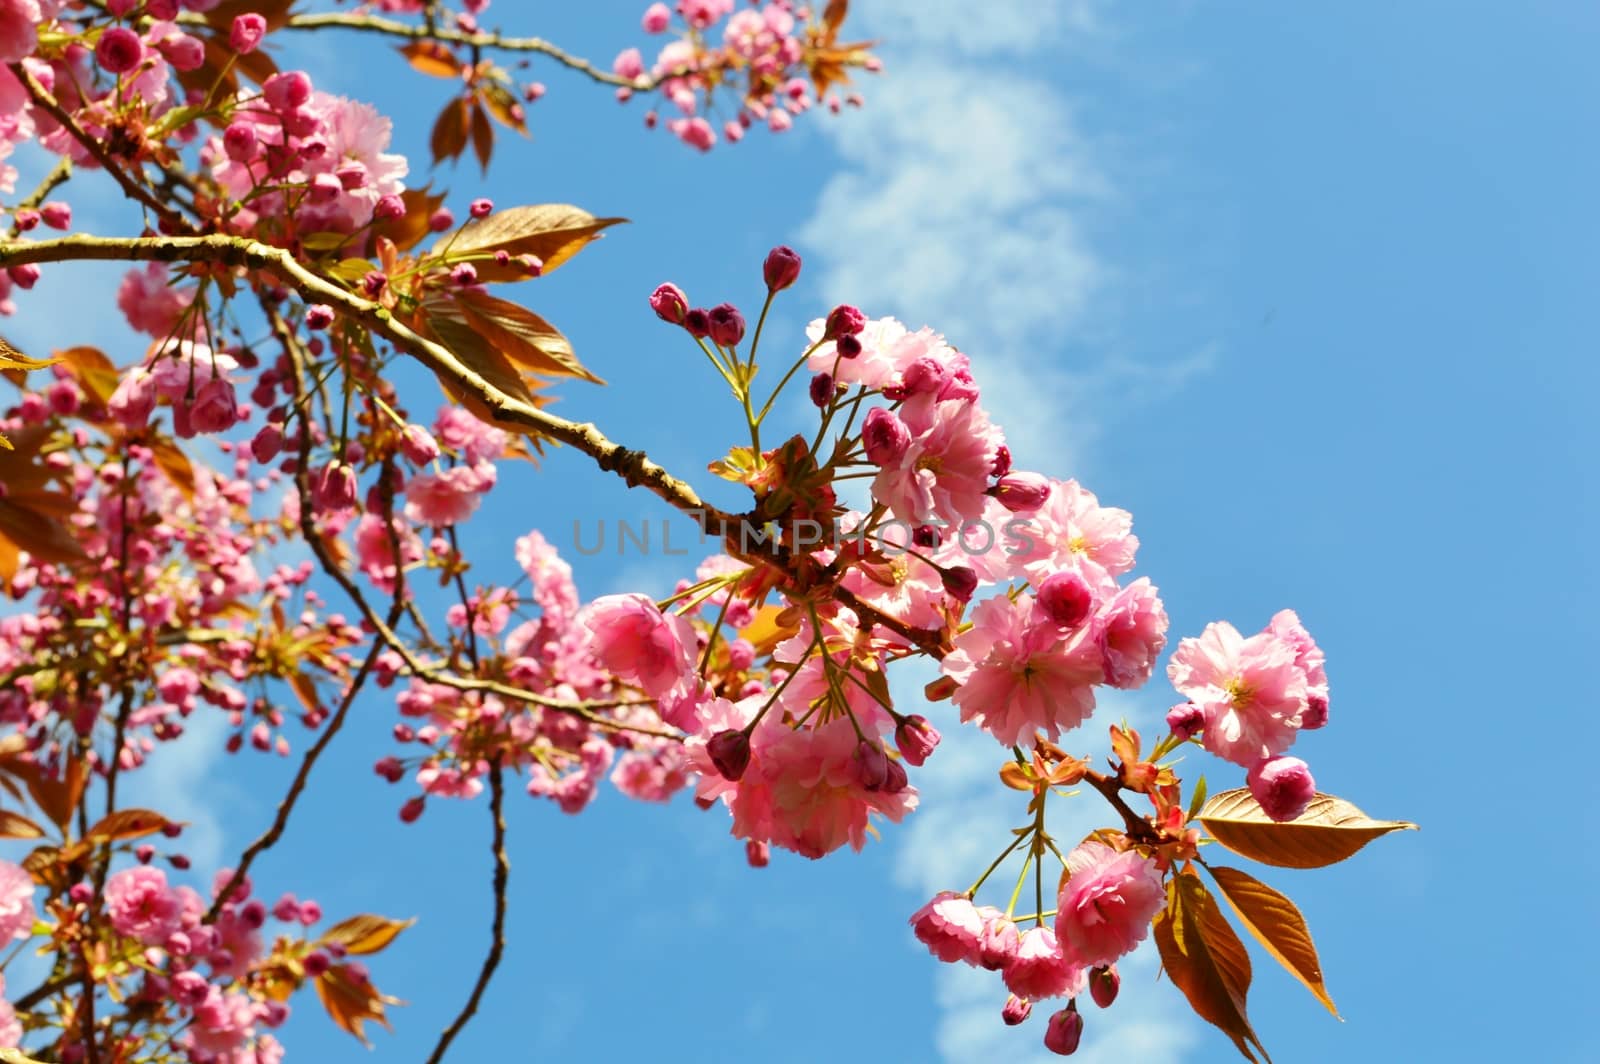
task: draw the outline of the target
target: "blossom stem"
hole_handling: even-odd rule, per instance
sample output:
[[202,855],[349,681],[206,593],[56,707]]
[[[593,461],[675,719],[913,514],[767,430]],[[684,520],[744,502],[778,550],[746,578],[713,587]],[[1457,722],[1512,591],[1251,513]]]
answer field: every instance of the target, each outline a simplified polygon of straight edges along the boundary
[[1013,840],[965,892],[968,898],[973,898],[984,883],[1016,848],[1029,838],[1031,828],[1023,830],[1016,834]]

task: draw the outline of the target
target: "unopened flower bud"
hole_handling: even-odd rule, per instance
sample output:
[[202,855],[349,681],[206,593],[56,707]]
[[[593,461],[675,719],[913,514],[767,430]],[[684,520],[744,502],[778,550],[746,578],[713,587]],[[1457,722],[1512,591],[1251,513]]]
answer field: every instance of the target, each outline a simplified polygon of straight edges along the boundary
[[1009,1026],[1015,1026],[1025,1022],[1031,1013],[1032,1003],[1028,1000],[1011,993],[1003,1007],[1001,1015],[1003,1023]]
[[329,955],[319,949],[306,955],[301,962],[307,976],[311,978],[315,978],[325,973],[331,965]]
[[970,600],[978,585],[979,579],[975,570],[966,566],[952,566],[941,571],[941,578],[944,589],[955,598],[963,602]]
[[1316,793],[1314,780],[1306,763],[1296,757],[1280,756],[1261,760],[1247,775],[1247,782],[1252,795],[1271,819],[1282,822],[1295,820],[1305,812]]
[[1000,478],[1005,476],[1011,472],[1012,464],[1012,458],[1009,448],[1002,444],[997,448],[996,455],[991,468],[991,475]]
[[842,336],[859,334],[864,328],[866,321],[864,314],[856,307],[848,305],[840,305],[831,312],[826,320],[824,339],[836,340]]
[[888,759],[883,749],[878,743],[863,739],[858,744],[854,757],[854,771],[857,780],[866,791],[878,791],[883,789],[888,773]]
[[305,316],[305,326],[312,331],[320,331],[329,327],[334,319],[334,310],[326,304],[311,304],[307,309]]
[[1329,703],[1326,697],[1318,695],[1310,695],[1307,701],[1307,706],[1301,715],[1300,730],[1317,730],[1327,725],[1329,713]]
[[754,868],[762,868],[767,867],[770,861],[770,845],[767,841],[748,840],[746,844],[747,863]]
[[63,230],[70,228],[72,216],[72,211],[69,204],[58,201],[52,201],[44,204],[39,208],[39,215],[44,224],[54,229]]
[[706,744],[707,752],[718,772],[726,779],[732,781],[740,780],[748,767],[751,755],[749,737],[743,730],[736,731],[730,729],[721,731],[711,737]]
[[826,407],[833,399],[835,392],[835,385],[833,375],[826,373],[818,373],[812,379],[809,386],[809,396],[813,404],[820,408]]
[[1087,583],[1078,573],[1070,570],[1063,570],[1052,574],[1039,585],[1036,599],[1042,611],[1059,627],[1071,629],[1080,626],[1093,612],[1094,595]]
[[1008,510],[1015,513],[1028,513],[1038,510],[1048,499],[1051,492],[1051,484],[1048,478],[1036,473],[1016,472],[1001,477],[990,494]]
[[254,12],[246,12],[235,17],[231,25],[229,40],[234,50],[241,54],[248,54],[256,49],[267,32],[267,21],[262,15]]
[[1083,1020],[1073,1003],[1050,1017],[1044,1038],[1044,1046],[1057,1055],[1071,1055],[1078,1049],[1083,1029]]
[[943,538],[938,528],[931,525],[921,525],[913,529],[911,538],[914,545],[928,549],[933,549],[940,546]]
[[727,347],[736,346],[743,338],[745,331],[745,322],[739,311],[731,304],[723,303],[708,312],[709,334],[714,343]]
[[121,26],[113,26],[104,31],[96,45],[94,54],[98,64],[109,73],[118,75],[130,72],[140,64],[144,55],[143,45],[138,34],[131,29]]
[[1192,702],[1185,702],[1173,706],[1166,715],[1166,722],[1172,734],[1185,742],[1201,731],[1204,726],[1204,716],[1202,710]]
[[682,322],[685,329],[696,339],[702,339],[708,336],[710,332],[710,323],[709,312],[702,308],[695,308],[687,311]]
[[801,272],[801,258],[791,247],[780,245],[769,251],[763,266],[763,276],[769,291],[775,292],[786,289],[794,284]]
[[1120,988],[1120,976],[1115,965],[1094,968],[1089,977],[1089,987],[1092,998],[1096,1005],[1102,1008],[1108,1008],[1114,1003]]
[[882,407],[874,407],[868,414],[863,425],[862,438],[867,458],[875,465],[886,466],[898,461],[905,453],[911,442],[911,431],[896,414]]
[[682,325],[689,309],[685,292],[675,284],[665,283],[656,288],[649,298],[649,304],[658,317],[672,324]]
[[400,820],[405,823],[413,823],[422,815],[425,805],[425,798],[420,795],[416,795],[406,801],[402,806],[399,813]]
[[909,778],[905,768],[898,760],[888,759],[886,763],[886,774],[884,783],[879,789],[883,794],[891,795],[901,793],[909,784]]
[[403,217],[406,212],[406,206],[403,198],[399,194],[390,193],[381,196],[375,205],[373,216],[375,220],[382,221],[397,219]]
[[295,110],[305,105],[312,97],[313,87],[309,75],[302,71],[290,71],[271,75],[262,85],[263,95],[269,107],[281,113]]
[[469,206],[469,212],[472,218],[477,219],[485,218],[493,213],[494,207],[492,200],[485,198],[480,198],[472,201]]
[[671,12],[665,3],[658,2],[652,4],[646,11],[642,19],[642,27],[645,33],[658,34],[663,32],[669,27],[671,19]]
[[863,347],[859,337],[853,334],[839,337],[835,344],[836,353],[841,357],[847,360],[856,358],[862,353]]
[[940,734],[922,715],[911,715],[900,721],[895,734],[897,744],[904,761],[915,767],[921,767],[942,739]]
[[997,911],[990,911],[979,939],[978,960],[979,966],[991,971],[1001,971],[1016,957],[1020,942],[1020,933],[1015,922],[1004,914]]
[[429,217],[429,230],[435,232],[442,232],[451,228],[454,224],[454,215],[448,208],[440,206]]

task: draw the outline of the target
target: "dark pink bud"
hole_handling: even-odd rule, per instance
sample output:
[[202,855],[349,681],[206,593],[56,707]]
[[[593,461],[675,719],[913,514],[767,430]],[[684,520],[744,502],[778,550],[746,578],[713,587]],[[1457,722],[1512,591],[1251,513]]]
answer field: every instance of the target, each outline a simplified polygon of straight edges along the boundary
[[175,69],[182,72],[189,72],[199,69],[205,63],[205,51],[203,43],[196,38],[185,34],[175,34],[165,38],[159,42],[158,49]]
[[272,75],[264,82],[262,87],[265,100],[272,109],[279,112],[293,111],[303,106],[310,100],[313,89],[311,78],[304,71],[290,71]]
[[840,305],[830,312],[825,324],[824,339],[837,340],[840,336],[860,334],[866,322],[865,316],[858,308],[848,305]]
[[888,759],[884,750],[878,743],[863,739],[858,744],[854,757],[854,771],[857,780],[866,791],[882,791],[888,776]]
[[946,592],[962,602],[969,601],[978,586],[979,579],[977,574],[972,568],[964,566],[953,566],[941,571],[941,580]]
[[434,436],[424,426],[409,423],[401,433],[400,448],[407,459],[417,465],[425,465],[436,459],[440,453],[440,448]]
[[73,885],[69,892],[69,899],[76,904],[87,904],[93,897],[94,892],[91,884],[79,882]]
[[724,730],[712,736],[706,746],[708,754],[717,770],[724,778],[734,782],[741,779],[749,764],[751,755],[749,737],[744,731]]
[[914,545],[928,549],[935,549],[941,545],[943,538],[939,530],[931,525],[923,525],[915,528],[912,533],[912,541]]
[[1015,1026],[1025,1022],[1031,1013],[1032,1005],[1030,1001],[1012,994],[1008,998],[1002,1010],[1001,1016],[1003,1023],[1009,1026]]
[[868,460],[879,466],[887,466],[899,460],[905,453],[911,442],[911,432],[898,416],[886,408],[874,407],[868,414],[863,425],[862,438]]
[[334,320],[334,311],[329,305],[319,303],[310,305],[307,309],[305,316],[305,324],[308,329],[318,331],[328,328]]
[[921,767],[941,741],[941,735],[924,716],[912,714],[901,721],[896,730],[896,741],[903,759],[909,764],[915,767]]
[[256,434],[250,444],[251,454],[258,463],[265,464],[272,461],[281,453],[284,443],[284,436],[281,425],[274,422],[267,422]]
[[1304,813],[1316,794],[1315,783],[1306,762],[1296,757],[1280,756],[1261,760],[1247,775],[1247,783],[1252,794],[1270,818],[1279,822],[1293,821]]
[[155,855],[155,850],[153,846],[148,844],[142,844],[135,848],[134,854],[137,861],[141,864],[148,864]]
[[38,264],[26,263],[7,268],[7,274],[12,282],[18,287],[25,289],[31,289],[37,282],[42,273]]
[[905,768],[896,759],[888,759],[885,782],[880,789],[882,793],[890,795],[900,793],[909,785],[909,778]]
[[1108,1008],[1114,1003],[1120,988],[1120,976],[1115,965],[1093,969],[1089,977],[1089,987],[1092,998],[1096,1005],[1102,1008]]
[[933,358],[924,356],[915,360],[902,373],[902,390],[906,396],[922,394],[936,394],[943,388],[948,376],[945,366]]
[[794,284],[801,272],[801,258],[791,247],[780,245],[772,249],[767,256],[763,268],[763,276],[769,291],[775,292],[786,289]]
[[701,308],[695,308],[687,311],[682,322],[685,329],[696,339],[702,339],[710,334],[710,325],[709,312]]
[[266,905],[258,899],[253,899],[239,909],[239,917],[246,926],[252,929],[258,929],[265,924],[267,913]]
[[671,324],[682,325],[689,310],[686,296],[682,289],[672,283],[664,283],[657,287],[649,298],[649,304],[658,317]]
[[477,284],[478,276],[476,268],[471,263],[460,263],[452,268],[451,278],[454,283],[464,287]]
[[469,212],[472,218],[477,219],[485,218],[493,213],[494,205],[492,200],[485,198],[480,198],[472,201],[469,207]]
[[355,471],[345,463],[337,460],[328,464],[317,479],[314,486],[317,505],[322,509],[334,512],[343,511],[354,507],[358,496],[358,485]]
[[258,135],[253,125],[242,121],[236,121],[227,127],[223,135],[224,151],[230,159],[239,162],[247,162],[255,157],[258,146]]
[[39,209],[39,215],[45,225],[58,230],[65,230],[71,227],[72,213],[71,205],[58,201],[53,201],[43,204]]
[[1327,725],[1329,713],[1329,703],[1326,697],[1318,695],[1312,695],[1308,697],[1306,709],[1302,712],[1300,730],[1317,730]]
[[14,212],[13,223],[18,232],[29,232],[38,226],[42,218],[40,211],[28,208],[20,208]]
[[1077,1051],[1083,1030],[1083,1020],[1073,1003],[1050,1017],[1044,1038],[1044,1046],[1057,1055],[1071,1055]]
[[1077,628],[1092,614],[1094,603],[1093,591],[1079,574],[1070,570],[1064,570],[1051,574],[1038,587],[1037,602],[1044,613],[1058,626],[1064,628]]
[[400,809],[399,816],[403,823],[414,823],[423,813],[425,806],[425,797],[418,795],[407,800]]
[[832,401],[835,393],[835,385],[833,375],[826,373],[818,373],[812,379],[809,386],[809,396],[813,404],[820,408],[825,407]]
[[1024,513],[1036,511],[1048,500],[1052,489],[1049,479],[1037,473],[1015,472],[1001,477],[990,493],[1008,510],[1015,513]]
[[143,59],[144,49],[138,34],[132,30],[121,26],[114,26],[105,30],[96,45],[95,56],[97,63],[109,73],[120,75],[134,70]]
[[363,278],[362,285],[364,294],[371,298],[377,298],[388,285],[388,278],[386,274],[378,270],[367,271]]
[[442,232],[451,228],[454,224],[453,214],[448,208],[440,207],[429,216],[429,229],[434,232]]
[[838,338],[835,342],[836,353],[841,357],[848,360],[858,357],[864,349],[858,336],[850,334]]
[[735,347],[743,338],[745,331],[745,322],[739,311],[731,304],[725,303],[713,308],[708,313],[709,335],[713,342],[725,347]]
[[403,217],[406,212],[406,206],[402,197],[394,193],[382,195],[374,207],[374,219],[380,221],[394,220]]
[[1174,705],[1166,714],[1166,722],[1172,734],[1185,741],[1199,733],[1204,728],[1204,715],[1200,708],[1191,701]]
[[243,55],[256,50],[267,31],[267,21],[261,14],[250,12],[235,16],[230,31],[230,43],[234,50]]
[[306,955],[301,962],[307,976],[311,978],[315,978],[326,972],[331,965],[331,961],[327,953],[317,950]]
[[746,844],[747,863],[754,868],[766,868],[770,862],[770,845],[767,841],[749,840]]
[[[168,21],[176,19],[178,14],[179,6],[178,0],[149,0],[146,4],[146,14],[153,19]],[[130,9],[135,5],[128,5]]]
[[1012,458],[1008,447],[1002,444],[997,450],[991,470],[991,474],[997,478],[1006,476],[1012,469]]

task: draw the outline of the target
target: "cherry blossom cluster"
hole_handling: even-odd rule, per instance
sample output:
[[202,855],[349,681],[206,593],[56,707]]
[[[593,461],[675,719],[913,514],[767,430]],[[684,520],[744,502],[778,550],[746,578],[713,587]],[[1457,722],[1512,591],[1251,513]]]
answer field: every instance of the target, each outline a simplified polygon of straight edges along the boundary
[[[795,0],[772,0],[737,9],[735,0],[680,0],[672,7],[660,2],[652,3],[641,18],[646,34],[671,36],[648,66],[639,48],[627,48],[617,56],[611,69],[619,76],[658,90],[668,115],[663,125],[687,145],[707,152],[720,140],[730,144],[741,140],[750,128],[761,125],[776,133],[791,129],[795,118],[819,103],[832,113],[863,103],[859,92],[837,93],[832,87],[847,80],[848,69],[881,70],[880,60],[868,53],[864,44],[842,45],[836,39],[846,6],[836,0],[823,13]],[[725,96],[733,99],[731,115],[718,122],[718,107]],[[623,86],[616,95],[626,103],[637,89]],[[654,109],[644,119],[652,129],[662,120]]]

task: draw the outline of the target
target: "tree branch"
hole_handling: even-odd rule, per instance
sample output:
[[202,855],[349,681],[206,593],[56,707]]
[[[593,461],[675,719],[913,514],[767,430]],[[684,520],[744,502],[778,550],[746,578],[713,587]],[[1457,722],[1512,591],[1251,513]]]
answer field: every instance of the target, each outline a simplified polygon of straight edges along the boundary
[[505,844],[506,825],[503,810],[504,789],[501,763],[497,757],[492,763],[489,772],[491,796],[489,803],[493,820],[492,852],[494,861],[493,884],[494,909],[491,932],[491,943],[470,996],[460,1012],[444,1032],[427,1060],[427,1064],[439,1064],[455,1038],[475,1013],[504,952],[507,903],[507,890],[510,866]]

